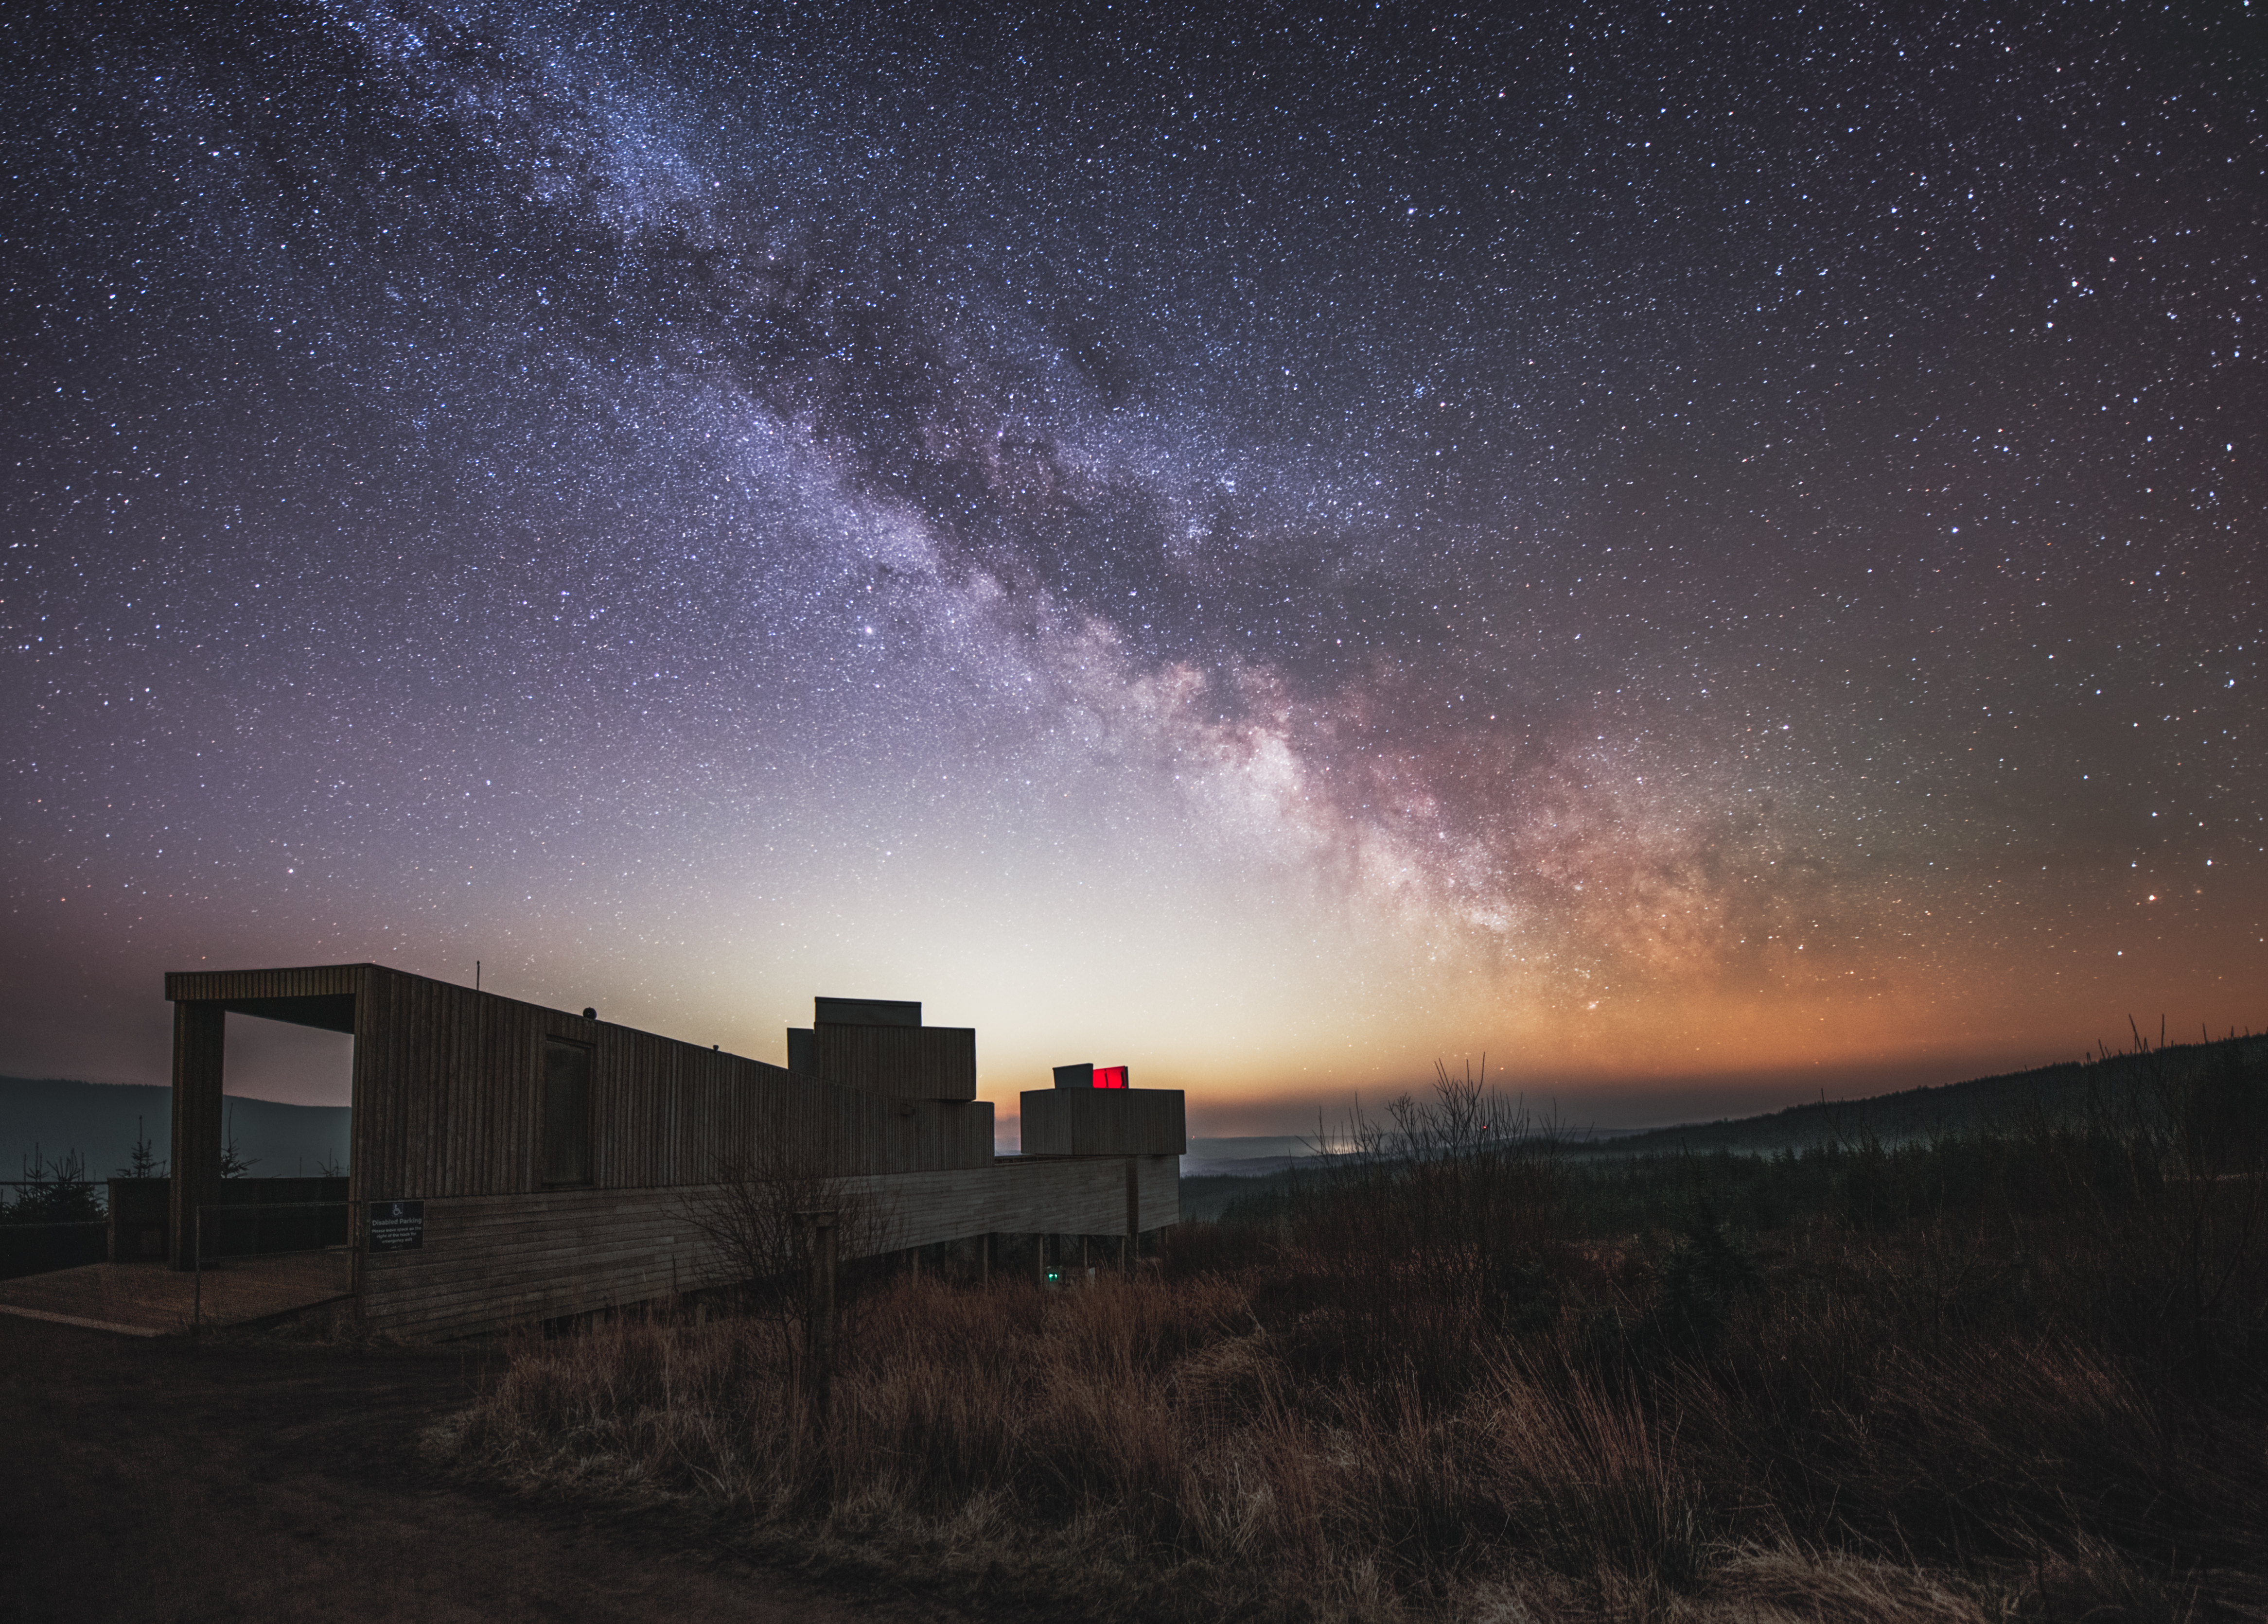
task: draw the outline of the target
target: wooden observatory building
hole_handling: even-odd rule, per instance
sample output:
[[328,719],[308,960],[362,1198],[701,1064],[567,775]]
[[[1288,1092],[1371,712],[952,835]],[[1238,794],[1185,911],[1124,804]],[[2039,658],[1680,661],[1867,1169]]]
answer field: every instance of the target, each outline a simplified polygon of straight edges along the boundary
[[174,1010],[169,1253],[175,1268],[190,1268],[198,1207],[226,1204],[221,1173],[225,1016],[231,1012],[351,1034],[353,1042],[350,1176],[352,1307],[369,1329],[422,1337],[461,1335],[637,1303],[724,1282],[729,1272],[690,1215],[723,1179],[785,1166],[837,1181],[880,1218],[890,1250],[998,1234],[1137,1235],[1178,1221],[1178,1157],[1186,1147],[1183,1096],[1174,1091],[1043,1091],[1025,1096],[1027,1155],[995,1156],[992,1104],[976,1099],[974,1030],[922,1025],[919,1003],[819,998],[813,1027],[790,1032],[786,1068],[369,963],[284,969],[169,974],[165,987]]

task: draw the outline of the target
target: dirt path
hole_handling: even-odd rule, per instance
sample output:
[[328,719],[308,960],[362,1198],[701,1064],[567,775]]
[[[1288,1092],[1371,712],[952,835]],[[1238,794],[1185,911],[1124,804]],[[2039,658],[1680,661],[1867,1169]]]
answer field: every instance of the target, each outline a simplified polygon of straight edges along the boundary
[[0,1318],[0,1619],[343,1620],[740,1620],[928,1624],[968,1615],[905,1595],[843,1595],[738,1560],[661,1519],[601,1518],[436,1481],[412,1452],[417,1430],[462,1405],[480,1373],[475,1356],[128,1339],[52,1323]]

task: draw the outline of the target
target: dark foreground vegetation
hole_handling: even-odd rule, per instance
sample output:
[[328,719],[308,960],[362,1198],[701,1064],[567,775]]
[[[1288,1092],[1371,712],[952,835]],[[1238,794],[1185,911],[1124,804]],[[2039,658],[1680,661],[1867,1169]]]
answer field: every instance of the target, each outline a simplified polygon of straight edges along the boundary
[[486,1349],[372,1347],[346,1337],[233,1332],[195,1338],[134,1338],[0,1314],[0,1431],[11,1451],[0,1493],[0,1620],[92,1624],[950,1624],[950,1613],[872,1588],[808,1582],[685,1533],[680,1517],[600,1516],[472,1483],[438,1483],[416,1446],[437,1420],[460,1410],[488,1378]]
[[1458,1079],[1355,1129],[1358,1150],[1207,1225],[1178,1229],[1137,1280],[1064,1291],[899,1275],[866,1290],[847,1321],[828,1415],[815,1414],[776,1314],[624,1320],[522,1345],[447,1443],[468,1468],[575,1495],[666,1499],[779,1559],[886,1572],[966,1593],[1044,1598],[1068,1617],[2206,1619],[2268,1613],[2268,1048],[2246,1040],[2105,1060],[2079,1109],[2022,1111],[1932,1139],[1886,1147],[1858,1124],[1799,1154],[1580,1157]]

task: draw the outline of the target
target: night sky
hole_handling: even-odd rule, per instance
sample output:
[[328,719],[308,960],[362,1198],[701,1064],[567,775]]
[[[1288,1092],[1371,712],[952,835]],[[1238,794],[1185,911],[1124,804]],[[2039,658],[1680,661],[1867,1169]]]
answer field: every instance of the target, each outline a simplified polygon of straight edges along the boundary
[[[1193,1132],[1284,1132],[1464,1061],[1586,1122],[1676,1121],[2080,1055],[2098,1040],[2268,1024],[2268,733],[2263,709],[2268,16],[2254,6],[1681,6],[1667,10],[1076,6],[972,23],[947,8],[339,4],[18,11],[0,25],[0,272],[4,270],[0,1071],[163,1081],[166,969],[378,959],[773,1060],[815,994],[923,998],[932,1023],[976,1025],[983,1093],[1008,1104],[1059,1060],[1130,1062],[1136,1083],[1190,1089]],[[335,1055],[248,1049],[243,1091],[342,1099]]]

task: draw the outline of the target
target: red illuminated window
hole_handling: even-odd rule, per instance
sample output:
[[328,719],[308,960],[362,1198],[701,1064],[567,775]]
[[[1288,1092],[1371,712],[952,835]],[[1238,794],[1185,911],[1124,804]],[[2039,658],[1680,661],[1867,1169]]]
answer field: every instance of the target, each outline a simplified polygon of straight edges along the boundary
[[1112,1067],[1097,1067],[1094,1073],[1094,1086],[1098,1089],[1125,1089],[1129,1087],[1129,1068],[1123,1065]]

